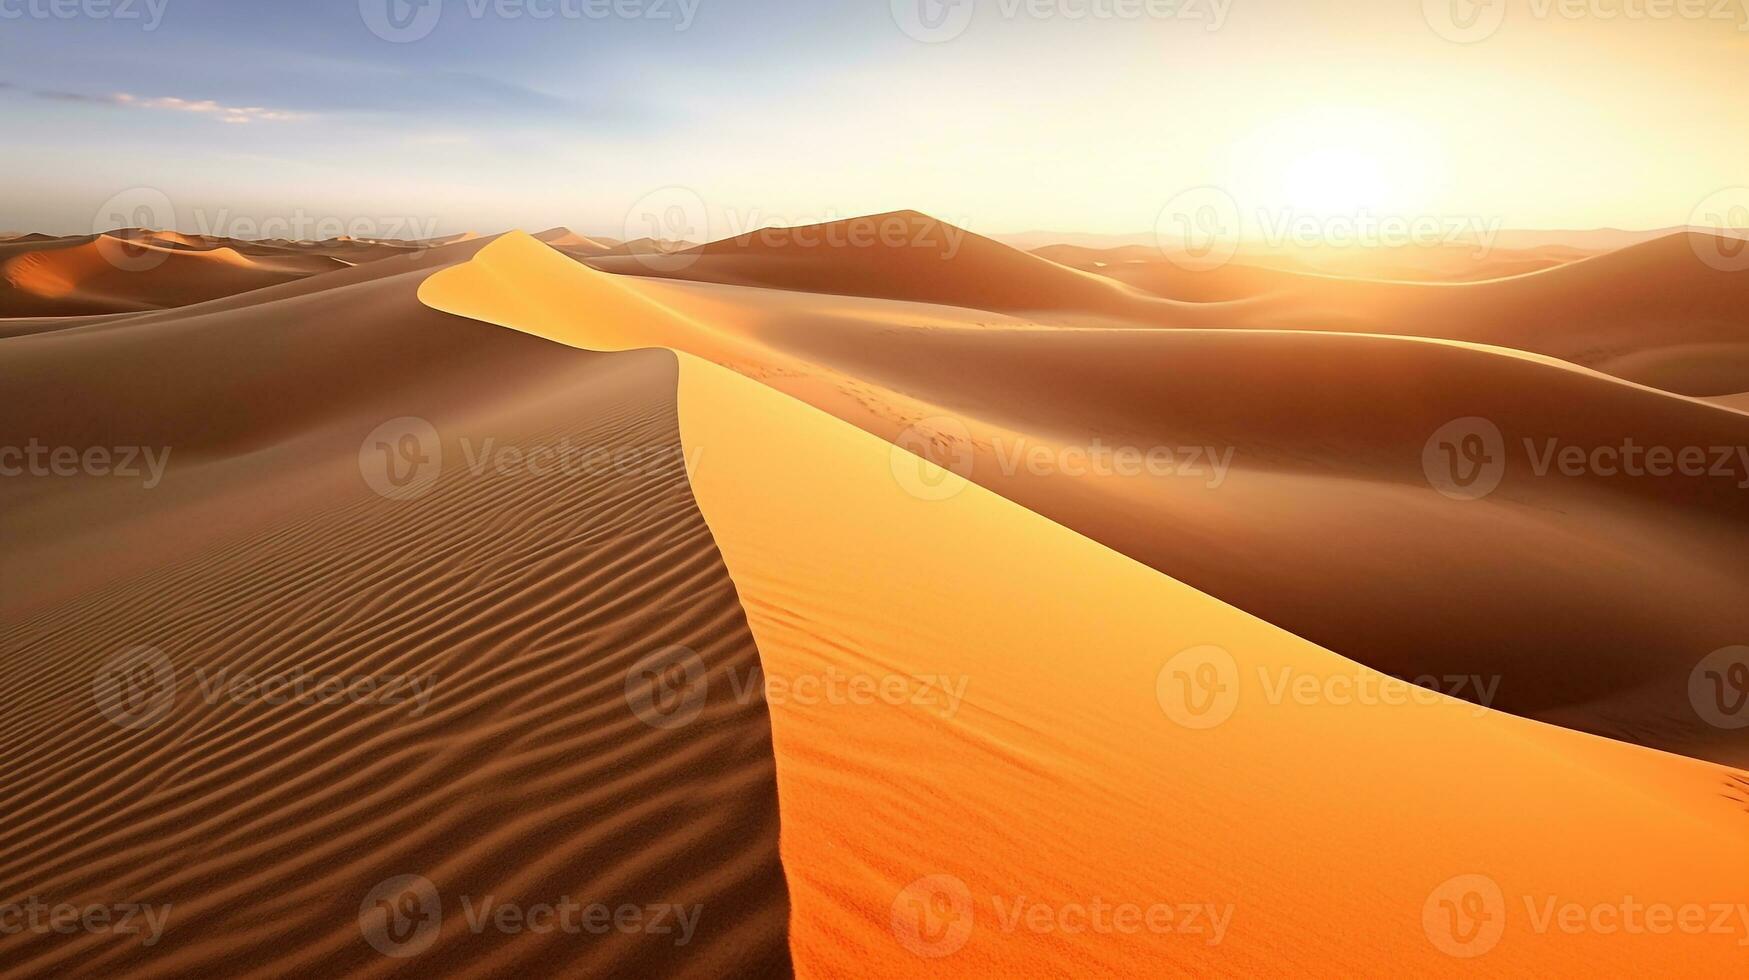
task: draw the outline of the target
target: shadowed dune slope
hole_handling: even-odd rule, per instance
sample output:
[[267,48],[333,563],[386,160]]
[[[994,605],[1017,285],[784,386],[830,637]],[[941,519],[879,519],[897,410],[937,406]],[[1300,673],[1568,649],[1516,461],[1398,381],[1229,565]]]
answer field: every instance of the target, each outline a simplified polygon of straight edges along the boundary
[[[1483,963],[1501,974],[1604,966],[1659,975],[1736,968],[1743,954],[1731,935],[1635,942],[1535,928],[1533,913],[1550,895],[1565,903],[1734,901],[1749,860],[1742,789],[1731,771],[1543,725],[1428,694],[1401,704],[1281,696],[1283,679],[1408,689],[1176,582],[974,484],[936,500],[906,492],[905,466],[928,487],[958,478],[759,383],[682,353],[679,404],[682,442],[705,462],[694,471],[694,491],[734,577],[775,693],[771,701],[786,861],[793,889],[792,950],[802,975],[911,976],[926,968],[948,975],[1256,975],[1295,961],[1349,974],[1406,968],[1420,975],[1459,975],[1474,964],[1439,952],[1455,938],[1439,901],[1455,876],[1479,873],[1499,887],[1506,934]],[[565,288],[570,305],[551,305],[553,284],[513,278],[526,249],[508,238],[422,287],[425,302],[574,345],[616,350],[694,337],[705,325],[640,295],[645,287],[578,269]],[[1225,651],[1212,661],[1232,715],[1193,729],[1200,714],[1173,668],[1174,652],[1210,644]],[[1058,915],[1099,904],[1169,905],[1172,927],[1101,933]],[[863,677],[862,697],[819,695],[835,677],[847,692]],[[1650,838],[1676,849],[1613,848],[1613,842]],[[1356,807],[1393,816],[1384,822],[1355,822]]]
[[[1749,443],[1749,419],[1543,359],[1448,343],[1362,335],[1248,331],[1056,330],[953,318],[953,310],[840,298],[812,302],[791,294],[600,276],[525,238],[508,236],[469,263],[426,281],[420,295],[429,304],[589,346],[673,346],[730,366],[883,437],[923,452],[1026,507],[1297,634],[1376,668],[1517,713],[1621,739],[1735,764],[1748,760],[1741,735],[1706,723],[1689,701],[1689,676],[1700,659],[1749,635],[1749,614],[1736,598],[1749,581],[1749,558],[1741,547],[1749,463],[1734,455],[1724,476],[1645,478],[1537,471],[1547,447],[1741,446]],[[1482,500],[1449,500],[1429,483],[1426,448],[1443,425],[1470,416],[1492,420],[1506,450],[1499,489]],[[1165,471],[1122,473],[1088,466],[1088,451],[1098,446],[1172,453]]]
[[[10,678],[0,705],[0,902],[169,903],[168,928],[156,947],[108,934],[0,936],[0,975],[395,975],[442,970],[473,977],[543,974],[724,976],[787,974],[787,892],[779,859],[774,764],[764,697],[742,682],[759,661],[734,589],[690,491],[677,431],[673,354],[590,356],[422,308],[412,293],[429,268],[414,266],[390,276],[349,269],[350,285],[249,304],[243,299],[0,341],[6,407],[0,444],[163,445],[172,451],[161,481],[24,477],[0,481],[6,553],[0,557],[0,661]],[[444,913],[433,946],[407,961],[370,946],[360,908],[375,885],[406,874],[433,882]],[[686,906],[693,928],[683,945],[678,916],[639,913],[662,932],[504,932],[469,922],[487,902],[531,908],[569,900],[581,906]],[[634,706],[644,658],[680,646],[694,652],[708,693],[690,725],[656,728]],[[421,680],[424,708],[403,682],[401,703],[264,699],[232,684],[294,677]],[[175,675],[149,674],[130,702],[95,685],[110,657],[140,646],[161,651]],[[366,484],[397,466],[432,460],[434,481],[419,497],[386,499]],[[165,704],[163,714],[141,729],[119,728],[102,710]],[[436,439],[412,445],[378,425],[403,416],[429,421]]]

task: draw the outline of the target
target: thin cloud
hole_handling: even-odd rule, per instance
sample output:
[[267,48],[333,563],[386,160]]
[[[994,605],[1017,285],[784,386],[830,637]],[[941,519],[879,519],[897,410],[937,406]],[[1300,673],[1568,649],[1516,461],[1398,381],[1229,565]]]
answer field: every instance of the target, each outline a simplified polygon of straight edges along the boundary
[[248,124],[258,122],[287,122],[308,118],[307,114],[256,106],[233,106],[210,100],[191,100],[174,97],[147,97],[125,92],[101,95],[53,89],[28,88],[0,79],[0,91],[17,91],[36,98],[50,101],[119,106],[138,109],[186,112],[205,115],[227,124]]
[[305,118],[302,114],[253,106],[230,106],[211,100],[189,100],[173,97],[144,98],[128,93],[117,93],[113,98],[117,104],[139,108],[187,112],[210,115],[224,123],[231,124],[247,124],[257,122],[276,122],[293,121]]

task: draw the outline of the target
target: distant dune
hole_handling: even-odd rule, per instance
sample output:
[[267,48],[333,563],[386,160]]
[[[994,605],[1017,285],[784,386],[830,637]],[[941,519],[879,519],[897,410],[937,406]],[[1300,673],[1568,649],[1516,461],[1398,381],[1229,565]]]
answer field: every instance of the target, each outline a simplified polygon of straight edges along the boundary
[[533,237],[555,248],[574,255],[585,256],[601,255],[611,252],[619,243],[605,241],[578,234],[565,227],[557,227],[535,234]]
[[769,229],[693,248],[660,262],[641,261],[635,256],[591,260],[591,266],[608,272],[941,304],[1007,312],[1072,311],[1078,316],[1103,314],[1138,319],[1171,317],[1167,306],[1098,277],[1049,262],[910,210],[801,227]]
[[312,272],[257,263],[230,249],[199,251],[126,240],[105,235],[11,255],[0,266],[0,314],[11,316],[69,315],[149,310],[184,305],[289,281]]

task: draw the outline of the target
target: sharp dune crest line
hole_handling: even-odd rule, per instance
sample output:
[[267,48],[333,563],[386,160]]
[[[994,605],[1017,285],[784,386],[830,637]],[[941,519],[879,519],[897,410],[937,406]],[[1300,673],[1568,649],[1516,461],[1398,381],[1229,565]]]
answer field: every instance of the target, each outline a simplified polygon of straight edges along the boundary
[[[1463,341],[1324,331],[1056,328],[997,313],[898,301],[613,275],[572,260],[524,235],[504,235],[465,265],[424,282],[426,303],[588,348],[673,347],[730,367],[891,442],[919,443],[997,493],[1177,579],[1326,647],[1398,677],[1480,676],[1499,680],[1491,705],[1524,716],[1732,765],[1749,762],[1741,735],[1706,724],[1689,706],[1688,677],[1700,656],[1749,636],[1749,608],[1740,601],[1749,555],[1726,530],[1741,527],[1743,492],[1730,479],[1620,480],[1539,476],[1527,446],[1732,446],[1749,444],[1744,415],[1537,354]],[[1484,501],[1449,501],[1430,487],[1423,454],[1432,433],[1470,415],[1495,421],[1509,450],[1500,490]],[[1192,474],[1116,475],[1014,466],[1017,450],[1070,453],[1097,443],[1199,453]],[[1213,488],[1209,460],[1225,452],[1232,464]],[[1402,588],[1400,568],[1416,568],[1425,586]],[[804,255],[796,261],[835,263],[841,255]]]
[[[111,481],[0,480],[5,528],[0,655],[8,680],[0,701],[0,904],[167,905],[167,927],[154,945],[101,933],[0,935],[0,976],[295,976],[786,975],[788,894],[779,858],[774,756],[763,698],[736,694],[758,657],[733,586],[687,484],[675,409],[678,363],[668,351],[552,358],[552,344],[426,309],[413,297],[426,265],[340,271],[345,286],[300,290],[5,340],[0,379],[22,409],[0,419],[0,446],[35,437],[78,444],[123,440],[176,447],[162,484],[149,493]],[[410,874],[432,882],[443,914],[433,945],[412,959],[393,959],[372,943],[361,910],[377,885]],[[163,716],[132,730],[113,724],[93,690],[107,657],[141,645],[161,652],[173,669]],[[399,448],[376,427],[399,416],[419,416],[437,432],[435,482],[415,500],[373,493],[365,456]],[[631,697],[649,655],[690,650],[709,688],[690,724],[665,729],[639,713]],[[494,913],[563,905],[635,908],[662,932],[500,930]],[[492,448],[573,447],[575,465],[501,469]],[[330,683],[365,680],[403,691],[394,702],[315,697]],[[251,394],[222,419],[209,419],[216,377]],[[455,261],[468,247],[420,252],[420,262]],[[87,414],[55,413],[62,399],[87,407]],[[632,466],[599,463],[623,452]]]
[[[1654,975],[1729,973],[1743,962],[1736,935],[1620,938],[1535,926],[1543,903],[1738,903],[1749,866],[1749,834],[1722,767],[1587,736],[1437,696],[1404,704],[1306,702],[1280,697],[1279,679],[1405,687],[1129,559],[976,484],[938,501],[905,492],[906,473],[935,487],[957,478],[850,424],[711,361],[725,340],[705,337],[702,357],[679,344],[699,340],[700,323],[648,299],[626,281],[529,260],[525,245],[509,239],[426,281],[419,294],[431,306],[596,351],[674,345],[680,358],[679,425],[693,492],[727,564],[774,692],[831,676],[894,679],[914,696],[923,678],[944,680],[934,696],[841,701],[775,695],[770,701],[795,965],[803,975],[909,976],[926,967],[953,975],[1196,974],[1254,976],[1279,968],[1286,952],[1334,973],[1460,975],[1478,963],[1505,975],[1603,970]],[[1447,957],[1428,941],[1442,883],[1484,871],[1501,889],[1505,936],[1480,962]],[[1230,658],[1231,717],[1203,730],[1178,724],[1171,694],[1173,654],[1214,644]],[[1094,937],[1049,927],[1058,911],[1102,902],[1207,909],[1180,929]],[[943,893],[916,889],[927,878],[953,899],[942,936],[915,918]],[[1355,821],[1355,812],[1391,814],[1390,821]]]

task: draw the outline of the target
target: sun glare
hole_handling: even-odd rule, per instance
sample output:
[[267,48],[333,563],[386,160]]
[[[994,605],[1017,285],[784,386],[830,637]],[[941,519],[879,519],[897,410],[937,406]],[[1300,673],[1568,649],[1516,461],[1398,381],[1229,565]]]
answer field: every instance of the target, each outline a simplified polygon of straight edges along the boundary
[[1326,108],[1279,118],[1257,129],[1240,143],[1233,157],[1234,185],[1242,213],[1255,217],[1258,211],[1282,211],[1323,217],[1374,214],[1408,215],[1425,206],[1439,167],[1439,157],[1430,137],[1414,124],[1375,113],[1345,108]]

